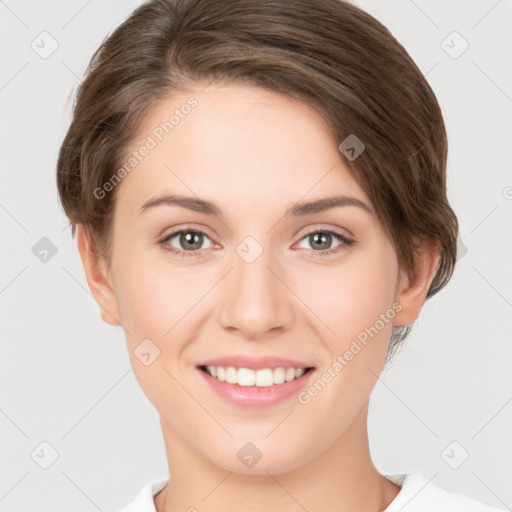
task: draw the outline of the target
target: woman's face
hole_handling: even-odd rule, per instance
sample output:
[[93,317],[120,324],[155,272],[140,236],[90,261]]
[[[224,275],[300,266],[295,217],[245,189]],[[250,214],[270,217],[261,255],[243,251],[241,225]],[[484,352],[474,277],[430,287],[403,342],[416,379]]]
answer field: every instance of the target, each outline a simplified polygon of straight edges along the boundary
[[[350,175],[335,141],[322,119],[310,106],[255,87],[219,85],[181,93],[159,103],[145,120],[132,150],[137,153],[128,173],[117,186],[111,273],[113,294],[107,310],[124,326],[133,371],[142,389],[160,414],[164,435],[177,446],[186,446],[199,456],[227,470],[250,473],[285,472],[306,463],[334,444],[360,417],[384,363],[397,305],[395,294],[398,276],[397,258],[374,213],[370,201]],[[315,367],[299,381],[254,388],[218,381],[197,367],[202,362],[232,356],[291,358],[303,367]],[[354,203],[318,211],[313,208],[298,210],[299,205],[342,195],[367,204],[368,210]],[[163,201],[144,207],[150,202],[169,195],[190,197],[189,208]],[[249,460],[253,444],[262,455],[252,469]],[[218,214],[199,210],[198,201],[209,201]],[[225,393],[241,391],[238,401],[218,391],[221,386]],[[264,399],[256,403],[247,396],[251,390]],[[282,393],[278,386],[289,386],[291,394]],[[276,366],[267,361],[263,369]]]

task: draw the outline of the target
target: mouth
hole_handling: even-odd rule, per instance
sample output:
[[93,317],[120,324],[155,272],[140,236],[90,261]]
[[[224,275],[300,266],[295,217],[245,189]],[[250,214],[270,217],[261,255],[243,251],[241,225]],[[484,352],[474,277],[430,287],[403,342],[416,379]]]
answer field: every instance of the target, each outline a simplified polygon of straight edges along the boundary
[[204,389],[207,394],[212,391],[223,400],[235,405],[247,408],[271,406],[291,399],[310,383],[316,372],[316,368],[305,362],[308,359],[300,360],[268,355],[256,357],[246,354],[233,354],[233,355],[200,361],[196,365],[196,370],[202,377],[201,381],[208,386]]
[[256,387],[261,388],[278,386],[300,379],[305,375],[314,370],[314,367],[301,367],[297,368],[291,367],[283,367],[254,369],[242,367],[211,365],[199,365],[197,368],[211,377],[221,382],[224,382],[242,387]]

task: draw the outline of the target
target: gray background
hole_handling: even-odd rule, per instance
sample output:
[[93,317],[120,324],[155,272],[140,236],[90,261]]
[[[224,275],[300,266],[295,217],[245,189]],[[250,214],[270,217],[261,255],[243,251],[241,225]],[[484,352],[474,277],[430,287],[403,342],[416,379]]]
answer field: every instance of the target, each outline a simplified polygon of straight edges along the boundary
[[[168,476],[164,447],[156,412],[140,390],[131,370],[121,327],[111,327],[101,321],[99,309],[88,290],[75,242],[57,199],[54,171],[58,149],[69,123],[72,98],[89,58],[105,36],[140,2],[133,0],[110,2],[75,0],[30,1],[0,0],[1,67],[0,78],[2,173],[1,177],[0,218],[2,232],[0,290],[2,314],[1,409],[0,510],[5,511],[115,510],[132,499],[149,480]],[[510,69],[512,5],[510,0],[451,1],[401,0],[390,1],[362,0],[355,2],[383,22],[412,55],[436,93],[446,120],[450,144],[448,178],[449,197],[460,221],[463,250],[451,283],[438,295],[427,302],[407,344],[391,369],[381,375],[371,399],[369,424],[371,450],[377,468],[384,473],[421,472],[439,486],[503,508],[512,506],[511,372],[512,254],[511,230],[512,206],[511,142],[512,130],[512,74]],[[58,251],[41,262],[41,245],[46,236]],[[457,31],[470,45],[460,56],[464,42],[451,32]],[[59,46],[50,56],[40,54],[51,49],[53,39]],[[47,469],[40,467],[51,463],[52,452],[59,456]],[[469,458],[459,466],[467,451]]]

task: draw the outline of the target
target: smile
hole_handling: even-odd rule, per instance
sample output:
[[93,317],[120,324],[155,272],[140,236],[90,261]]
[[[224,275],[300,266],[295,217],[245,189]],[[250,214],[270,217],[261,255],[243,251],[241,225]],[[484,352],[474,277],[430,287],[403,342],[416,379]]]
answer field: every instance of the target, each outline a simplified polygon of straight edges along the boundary
[[244,387],[252,386],[261,387],[268,387],[281,384],[292,381],[299,378],[307,372],[313,368],[286,368],[282,367],[274,368],[267,368],[256,370],[245,368],[236,368],[232,366],[225,367],[221,366],[200,366],[201,370],[220,381]]

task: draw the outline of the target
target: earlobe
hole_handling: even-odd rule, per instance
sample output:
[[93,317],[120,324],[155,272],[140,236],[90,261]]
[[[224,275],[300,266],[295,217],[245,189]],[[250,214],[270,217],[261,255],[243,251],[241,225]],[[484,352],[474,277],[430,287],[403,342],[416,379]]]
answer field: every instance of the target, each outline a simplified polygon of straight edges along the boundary
[[395,316],[393,325],[398,326],[403,326],[413,323],[419,316],[421,309],[425,302],[428,291],[435,274],[439,260],[439,241],[424,241],[417,250],[415,261],[415,270],[413,276],[409,276],[403,271],[399,282],[396,300],[402,305],[402,309]]
[[100,313],[103,321],[113,326],[117,326],[121,325],[117,302],[108,274],[104,260],[98,257],[94,250],[91,238],[86,228],[82,225],[77,225],[77,231],[76,235],[78,248],[86,276],[88,285],[96,301],[100,307]]

